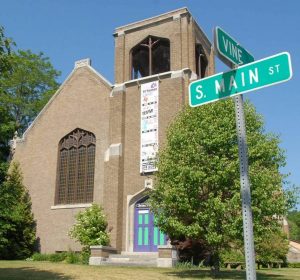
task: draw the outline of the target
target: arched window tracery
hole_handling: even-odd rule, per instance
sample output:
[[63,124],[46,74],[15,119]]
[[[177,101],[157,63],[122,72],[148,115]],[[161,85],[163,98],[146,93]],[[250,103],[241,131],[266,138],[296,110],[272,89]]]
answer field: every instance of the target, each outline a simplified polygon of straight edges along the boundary
[[78,128],[73,131],[61,139],[59,143],[58,160],[57,182],[56,191],[56,196],[55,200],[56,204],[66,204],[87,203],[93,201],[94,177],[95,161],[95,149],[96,139],[93,133]]

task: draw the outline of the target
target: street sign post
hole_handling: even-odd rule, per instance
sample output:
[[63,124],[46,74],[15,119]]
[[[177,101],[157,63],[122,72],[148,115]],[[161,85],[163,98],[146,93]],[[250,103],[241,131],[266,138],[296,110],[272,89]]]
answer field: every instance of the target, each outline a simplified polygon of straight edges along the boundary
[[217,27],[214,33],[214,41],[217,51],[216,53],[223,62],[233,69],[227,72],[221,73],[192,82],[189,86],[189,103],[191,107],[195,107],[216,101],[222,99],[234,96],[239,153],[240,165],[240,175],[242,203],[243,225],[245,254],[246,268],[246,280],[256,280],[255,256],[253,232],[253,226],[251,204],[251,195],[248,171],[248,157],[247,150],[246,129],[242,93],[248,92],[287,81],[292,77],[292,73],[291,62],[289,53],[285,52],[254,62],[253,56],[241,46],[221,28]]
[[214,35],[214,40],[216,49],[219,54],[219,58],[226,64],[227,64],[230,68],[232,64],[237,65],[242,65],[253,62],[254,61],[254,57],[245,49],[232,37],[219,27],[216,27]]
[[192,82],[189,86],[189,103],[191,107],[195,107],[239,94],[240,94],[266,87],[287,81],[292,77],[292,72],[290,56],[288,52],[284,52],[279,54],[272,56],[250,63],[227,72],[221,73],[205,78]]
[[242,208],[243,224],[244,244],[244,248],[246,268],[246,280],[256,280],[256,273],[255,250],[254,245],[253,226],[253,222],[251,204],[251,195],[249,178],[248,171],[248,161],[246,129],[243,100],[242,95],[238,95],[234,97],[235,105],[236,122],[238,143],[239,156],[240,164],[240,180],[241,188]]

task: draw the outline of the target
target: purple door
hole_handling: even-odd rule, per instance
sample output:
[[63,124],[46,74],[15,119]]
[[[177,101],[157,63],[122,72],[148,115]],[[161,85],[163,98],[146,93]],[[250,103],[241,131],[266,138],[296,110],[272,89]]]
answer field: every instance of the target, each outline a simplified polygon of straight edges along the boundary
[[154,225],[154,215],[150,212],[149,207],[145,207],[145,204],[137,204],[135,208],[134,234],[134,251],[141,252],[157,252],[157,245],[166,245],[166,237],[164,233],[159,230],[159,228]]

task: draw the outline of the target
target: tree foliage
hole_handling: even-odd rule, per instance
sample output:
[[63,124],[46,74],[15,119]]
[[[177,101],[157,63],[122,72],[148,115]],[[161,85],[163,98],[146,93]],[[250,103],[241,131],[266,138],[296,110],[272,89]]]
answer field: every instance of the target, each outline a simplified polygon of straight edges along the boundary
[[11,48],[16,44],[10,39],[5,36],[3,27],[0,26],[0,161],[6,161],[9,154],[9,140],[12,140],[15,130],[22,134],[54,93],[58,87],[57,78],[61,73],[54,69],[48,57],[41,53],[35,54],[28,50],[24,51],[20,50],[15,51]]
[[29,124],[36,116],[58,87],[57,79],[59,72],[55,70],[50,62],[49,58],[45,57],[43,53],[35,54],[30,51],[13,50],[14,42],[4,34],[4,28],[0,26],[0,258],[9,259],[17,258],[18,259],[24,258],[32,254],[35,238],[35,225],[31,211],[31,203],[29,195],[26,189],[22,183],[22,176],[18,164],[11,165],[9,173],[8,170],[9,142],[13,137],[15,130],[22,134]]
[[[242,242],[243,238],[243,227],[241,207],[240,182],[238,150],[234,106],[233,101],[229,99],[204,106],[193,108],[185,108],[168,129],[166,145],[159,153],[158,171],[156,175],[155,188],[151,197],[151,205],[160,228],[170,236],[172,240],[187,238],[203,241],[210,249],[212,259],[218,263],[220,250],[231,246],[235,240]],[[249,170],[251,185],[255,244],[260,244],[268,240],[273,233],[277,232],[280,227],[278,219],[286,214],[287,205],[285,195],[282,189],[284,177],[278,169],[286,163],[283,151],[279,148],[279,137],[265,132],[262,118],[250,103],[246,101],[245,106],[247,136],[249,160]]]
[[0,104],[0,163],[6,161],[8,157],[10,148],[9,147],[9,140],[13,138],[13,134],[16,128],[15,123],[7,108],[6,108]]
[[287,215],[289,226],[289,232],[290,238],[291,240],[300,242],[300,211],[295,210],[290,212],[289,211],[288,217]]
[[76,216],[76,223],[72,228],[69,233],[70,237],[76,239],[82,245],[84,250],[88,250],[90,245],[109,245],[109,236],[107,230],[107,223],[106,218],[103,212],[103,208],[98,205],[94,204],[91,207],[82,212],[79,212]]
[[56,80],[60,73],[54,69],[47,56],[46,58],[43,53],[35,54],[28,50],[27,51],[20,50],[10,55],[11,73],[8,77],[4,77],[1,82],[2,88],[2,93],[0,97],[0,104],[7,109],[15,124],[17,130],[22,134],[25,130],[57,89],[58,87]]
[[[15,127],[12,116],[11,116],[7,106],[0,101],[0,163],[1,162],[6,160],[9,153],[8,140],[12,137],[14,130],[15,132]],[[4,93],[2,84],[4,80],[8,77],[11,72],[12,67],[11,62],[11,47],[15,44],[11,39],[6,37],[4,33],[4,28],[0,26],[0,100],[2,99]]]
[[11,38],[7,38],[4,33],[4,29],[1,25],[0,27],[0,75],[2,75],[8,72],[11,68],[10,57],[11,51],[11,47],[15,44]]
[[[27,190],[22,182],[22,177],[19,165],[18,163],[13,163],[8,173],[5,169],[5,167],[2,163],[0,170],[0,180],[2,176],[0,183],[0,259],[23,259],[29,257],[33,253],[36,239],[35,236],[36,230],[34,218],[31,209],[31,201]],[[8,174],[4,180],[3,178],[3,174]]]
[[283,233],[278,230],[276,233],[276,231],[272,233],[266,238],[259,243],[256,244],[256,261],[259,263],[265,264],[270,263],[270,262],[279,260],[286,261],[286,257],[289,246],[289,243],[286,237]]

